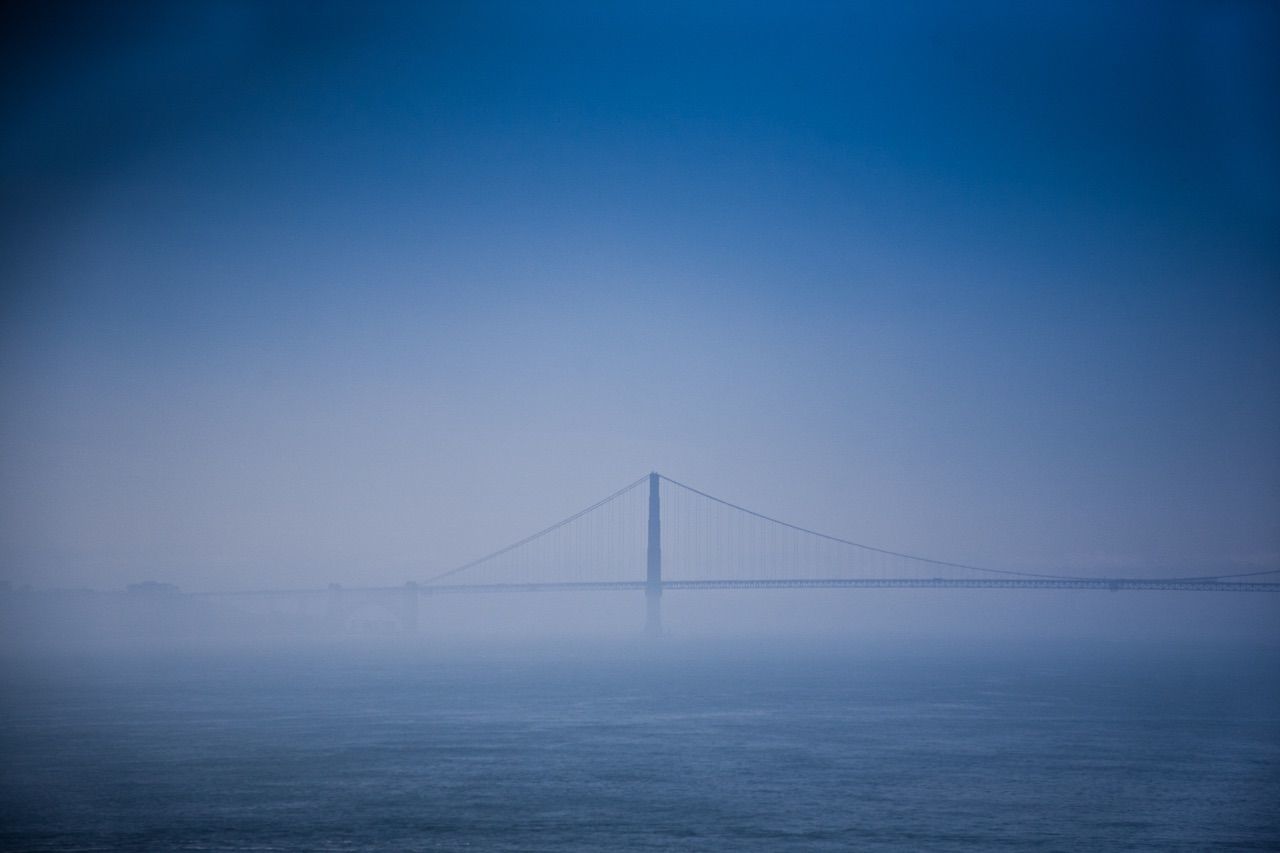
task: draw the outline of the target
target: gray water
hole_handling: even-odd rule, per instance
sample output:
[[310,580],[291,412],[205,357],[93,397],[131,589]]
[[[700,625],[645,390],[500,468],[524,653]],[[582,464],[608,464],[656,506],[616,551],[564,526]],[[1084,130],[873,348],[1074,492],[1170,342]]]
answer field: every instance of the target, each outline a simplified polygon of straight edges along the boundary
[[258,653],[220,651],[67,657],[39,662],[8,661],[4,670],[0,847],[18,850],[815,850],[1256,850],[1280,848],[1280,700],[1275,653],[1242,648],[1192,652],[1123,646],[1043,649],[922,648],[911,652],[837,650],[821,645],[622,645],[593,648],[452,650],[329,647]]

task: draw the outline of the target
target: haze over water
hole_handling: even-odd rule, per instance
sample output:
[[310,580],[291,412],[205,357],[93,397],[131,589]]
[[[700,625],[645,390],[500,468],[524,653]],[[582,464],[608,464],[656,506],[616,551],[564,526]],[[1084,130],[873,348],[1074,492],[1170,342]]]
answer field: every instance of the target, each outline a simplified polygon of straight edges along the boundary
[[[1021,576],[1280,579],[1280,37],[1277,8],[1245,1],[1107,4],[760,4],[136,2],[13,6],[0,20],[0,848],[19,850],[1030,850],[1280,849],[1280,593],[994,589],[667,590],[661,639],[643,641],[643,591],[423,596],[412,627],[394,596],[341,607],[343,591],[423,583],[563,519],[653,470],[693,486],[663,504],[668,578],[837,566],[847,552],[714,515],[701,492],[840,539]],[[486,564],[485,581],[605,571],[582,542],[615,541],[610,564],[645,580],[645,490],[640,486],[539,553]],[[233,590],[317,590],[310,598],[229,597]]]

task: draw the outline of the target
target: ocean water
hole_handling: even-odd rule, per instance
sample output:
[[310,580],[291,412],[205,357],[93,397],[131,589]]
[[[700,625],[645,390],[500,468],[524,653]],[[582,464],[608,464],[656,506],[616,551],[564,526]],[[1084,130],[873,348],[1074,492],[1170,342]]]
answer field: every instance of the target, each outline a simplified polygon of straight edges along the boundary
[[1272,850],[1280,848],[1280,679],[1276,654],[1247,648],[1184,651],[1113,646],[1010,649],[940,647],[876,652],[813,642],[562,646],[438,650],[337,645],[253,653],[242,650],[69,656],[39,661],[7,660],[3,669],[0,847],[7,850],[694,850],[705,851]]

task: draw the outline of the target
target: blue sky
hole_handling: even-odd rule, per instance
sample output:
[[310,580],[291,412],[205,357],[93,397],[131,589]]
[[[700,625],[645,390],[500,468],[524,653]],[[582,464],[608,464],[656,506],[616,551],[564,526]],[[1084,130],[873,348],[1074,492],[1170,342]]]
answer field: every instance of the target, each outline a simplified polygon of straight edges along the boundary
[[886,547],[999,567],[1145,575],[1280,568],[1280,108],[1280,15],[1266,3],[1224,3],[806,5],[682,4],[128,4],[9,12],[0,144],[3,396],[0,556],[13,583],[108,587],[150,577],[198,588],[401,581],[436,572],[548,523],[653,468],[775,515]]

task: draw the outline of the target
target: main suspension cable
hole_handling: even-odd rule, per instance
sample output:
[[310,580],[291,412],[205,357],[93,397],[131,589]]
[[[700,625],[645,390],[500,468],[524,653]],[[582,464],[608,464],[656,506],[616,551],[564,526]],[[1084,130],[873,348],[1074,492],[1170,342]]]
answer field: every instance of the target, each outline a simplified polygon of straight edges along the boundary
[[648,480],[649,476],[645,475],[584,509],[550,526],[498,550],[454,568],[426,579],[424,583],[429,584],[457,574],[505,554],[559,529],[610,502]]

